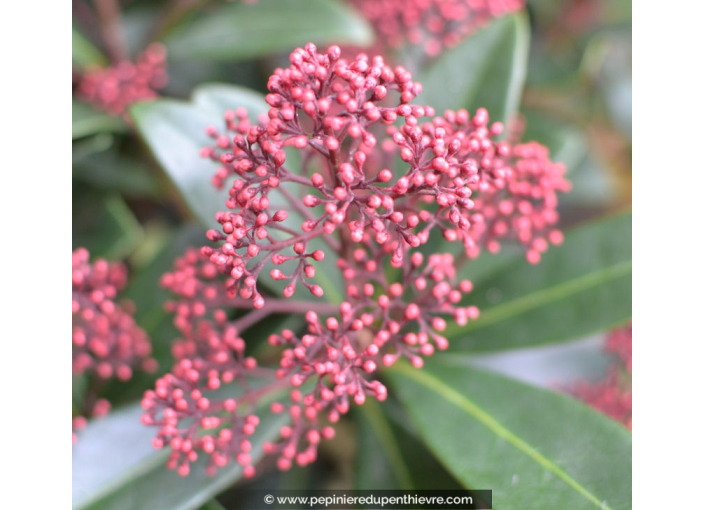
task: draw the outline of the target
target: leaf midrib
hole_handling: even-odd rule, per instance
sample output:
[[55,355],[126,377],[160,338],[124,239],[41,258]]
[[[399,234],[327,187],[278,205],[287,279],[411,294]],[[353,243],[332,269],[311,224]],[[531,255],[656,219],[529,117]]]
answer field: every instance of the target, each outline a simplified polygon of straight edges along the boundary
[[550,287],[527,294],[483,311],[478,319],[457,330],[463,334],[501,321],[529,310],[534,309],[595,287],[605,282],[611,281],[630,273],[632,269],[632,260],[629,259],[604,269],[574,278]]
[[389,369],[405,376],[433,391],[450,403],[464,411],[473,418],[543,467],[553,473],[578,493],[601,510],[611,510],[609,506],[594,495],[558,466],[525,441],[505,427],[477,404],[433,376],[426,370],[418,370],[405,363],[397,363]]

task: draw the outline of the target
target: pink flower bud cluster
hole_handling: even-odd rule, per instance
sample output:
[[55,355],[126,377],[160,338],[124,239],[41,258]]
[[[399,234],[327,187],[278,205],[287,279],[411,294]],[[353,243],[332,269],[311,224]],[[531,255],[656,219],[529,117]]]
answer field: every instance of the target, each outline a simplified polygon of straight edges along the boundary
[[[319,414],[321,409],[325,407],[320,400],[315,398],[315,392],[309,393],[304,396],[297,388],[290,392],[290,401],[288,405],[275,401],[271,406],[271,411],[276,414],[287,413],[290,417],[290,424],[282,427],[280,431],[281,439],[277,444],[268,442],[263,445],[264,453],[271,455],[278,455],[277,466],[280,470],[285,471],[291,468],[294,462],[300,466],[305,466],[315,461],[317,457],[318,446],[323,439],[330,440],[336,435],[333,426],[322,424]],[[328,413],[329,421],[335,424],[339,419],[340,411],[334,407]],[[325,391],[326,396],[333,398],[329,393],[329,389],[321,387],[321,391]]]
[[463,39],[495,18],[520,9],[524,6],[524,0],[350,0],[371,23],[379,38],[389,47],[399,49],[407,43],[422,46],[428,56],[437,56],[443,48],[455,46]]
[[115,377],[123,382],[130,379],[135,368],[151,372],[157,368],[155,359],[151,358],[151,344],[147,335],[134,321],[131,303],[118,304],[115,300],[117,294],[126,284],[127,272],[125,266],[108,262],[102,259],[89,264],[89,251],[79,247],[72,255],[72,311],[73,375],[79,375],[87,371],[101,379],[109,379]]
[[198,459],[200,453],[210,456],[206,470],[213,475],[218,467],[223,467],[233,459],[243,466],[245,477],[251,477],[254,473],[249,452],[253,449],[249,438],[254,432],[259,422],[257,416],[240,412],[237,399],[231,398],[216,400],[212,398],[212,391],[220,387],[221,383],[231,383],[233,379],[242,377],[250,369],[246,362],[231,366],[226,370],[210,369],[204,360],[197,358],[193,361],[184,359],[177,363],[172,372],[157,380],[155,390],[146,391],[142,403],[145,412],[142,417],[142,424],[159,426],[159,431],[152,444],[156,448],[170,447],[171,453],[167,466],[183,476],[190,474],[190,464]]
[[174,323],[184,337],[173,341],[172,354],[175,360],[192,359],[202,359],[210,368],[225,369],[232,368],[241,363],[245,345],[243,340],[238,335],[236,329],[229,324],[227,318],[228,303],[227,286],[214,264],[204,259],[196,249],[188,249],[184,256],[176,260],[174,270],[161,278],[161,285],[179,297],[179,301],[169,301],[164,305],[167,311],[174,314]]
[[252,446],[248,438],[255,430],[259,420],[256,416],[241,412],[242,402],[253,398],[251,392],[239,399],[218,395],[221,385],[244,382],[243,389],[250,389],[247,380],[255,375],[257,364],[255,358],[244,356],[245,342],[238,334],[236,322],[228,320],[227,313],[232,311],[227,279],[197,249],[189,249],[184,256],[176,260],[173,271],[162,276],[161,285],[172,291],[178,299],[166,302],[166,310],[174,314],[174,323],[183,337],[173,341],[172,350],[176,363],[172,371],[157,381],[155,390],[146,392],[141,404],[145,410],[142,421],[146,425],[158,426],[159,430],[153,444],[155,448],[169,447],[172,452],[167,466],[185,477],[189,473],[191,464],[202,455],[208,455],[207,471],[211,474],[232,460],[241,464],[247,477],[254,475],[250,454]]
[[[398,192],[424,192],[425,202],[434,201],[438,208],[432,220],[427,209],[419,211],[418,217],[429,225],[419,237],[423,243],[428,240],[428,229],[436,225],[442,229],[444,238],[449,241],[461,240],[470,259],[477,257],[484,246],[492,253],[499,252],[503,239],[517,241],[525,245],[527,261],[536,264],[549,244],[561,244],[563,236],[555,227],[559,219],[557,192],[570,192],[571,184],[563,178],[566,170],[564,165],[550,161],[548,149],[536,142],[514,145],[496,140],[503,130],[501,122],[490,123],[487,110],[480,108],[472,118],[466,110],[446,111],[443,117],[435,117],[432,121],[417,125],[407,124],[397,131],[392,127],[388,130],[400,152],[400,158],[411,165],[410,171],[398,181],[394,189]],[[417,198],[413,207],[419,207]]]
[[[560,244],[562,237],[553,227],[557,222],[557,192],[568,191],[570,186],[564,179],[564,166],[550,162],[547,149],[535,143],[512,146],[496,139],[503,129],[501,122],[490,124],[487,111],[480,108],[472,118],[465,109],[423,121],[435,113],[431,107],[408,104],[422,89],[403,68],[390,69],[379,56],[371,59],[361,53],[352,63],[340,58],[337,46],[320,55],[312,43],[292,53],[290,69],[277,69],[269,81],[270,94],[266,98],[271,107],[263,123],[251,124],[243,109],[225,114],[226,135],[211,127],[207,130],[216,145],[202,149],[201,154],[220,163],[213,182],[219,188],[228,177],[235,176],[227,203],[229,210],[215,216],[222,228],[208,231],[208,238],[223,245],[203,247],[203,252],[221,271],[233,277],[230,293],[251,300],[258,309],[265,305],[257,284],[260,274],[270,260],[276,266],[292,260],[299,262],[292,274],[276,268],[269,273],[274,280],[289,280],[283,295],[291,298],[299,281],[315,296],[322,297],[323,289],[310,281],[315,273],[314,261],[323,260],[325,252],[306,249],[311,238],[339,234],[343,242],[379,245],[382,252],[390,254],[392,267],[401,267],[408,251],[428,242],[432,228],[439,228],[447,241],[462,240],[469,256],[477,257],[481,245],[498,252],[501,239],[515,239],[525,245],[529,262],[537,263],[550,242]],[[300,150],[308,175],[295,174],[286,167],[286,145]],[[290,222],[284,203],[307,219],[299,225]],[[403,119],[401,128],[392,124]],[[383,137],[379,148],[376,136]],[[293,253],[280,253],[293,247]]]
[[130,104],[137,102],[151,100],[159,96],[155,91],[164,87],[167,81],[166,66],[166,50],[164,46],[158,43],[153,43],[138,57],[135,63],[124,61],[112,67],[106,68],[97,68],[89,70],[83,75],[78,85],[77,94],[81,99],[90,103],[97,109],[105,111],[111,115],[122,115]]
[[400,283],[388,283],[383,273],[383,268],[368,258],[364,249],[355,252],[353,265],[341,260],[340,265],[348,282],[347,293],[349,300],[340,304],[338,317],[331,316],[324,320],[312,311],[306,313],[307,332],[300,337],[290,330],[270,336],[269,341],[273,346],[286,345],[276,376],[281,379],[287,379],[292,387],[298,388],[308,384],[311,391],[304,394],[295,388],[291,395],[291,404],[287,406],[277,402],[272,405],[272,412],[289,412],[292,424],[281,429],[282,442],[265,445],[265,452],[279,455],[277,464],[280,469],[288,469],[294,461],[302,467],[316,460],[319,439],[333,437],[334,429],[321,423],[319,416],[324,413],[329,423],[335,423],[349,411],[351,403],[362,405],[368,396],[383,402],[388,396],[387,389],[379,380],[371,380],[380,365],[391,366],[403,355],[417,368],[423,367],[423,357],[432,355],[436,349],[445,350],[449,343],[440,333],[447,327],[442,315],[450,315],[461,324],[478,317],[478,308],[457,306],[464,294],[471,291],[472,285],[468,280],[454,285],[454,259],[450,254],[430,256],[427,264],[423,265],[423,255],[414,253],[404,280],[413,283],[406,293]]
[[[537,262],[549,243],[558,243],[556,195],[569,188],[562,166],[550,162],[546,148],[534,143],[515,145],[497,140],[504,126],[489,122],[487,110],[447,112],[437,118],[432,107],[410,104],[422,88],[405,69],[388,67],[381,58],[361,55],[347,62],[334,45],[322,54],[311,44],[290,54],[291,67],[277,70],[269,81],[268,116],[253,124],[244,110],[225,112],[225,131],[206,129],[214,144],[200,152],[220,165],[212,181],[219,189],[231,183],[225,211],[215,215],[220,227],[206,232],[211,245],[187,252],[160,281],[176,297],[165,305],[181,334],[172,347],[177,366],[144,396],[144,423],[159,426],[155,447],[171,447],[170,466],[185,476],[198,455],[210,454],[210,472],[232,459],[244,466],[247,477],[253,475],[247,438],[256,426],[253,410],[264,393],[289,387],[289,399],[270,405],[273,413],[287,413],[290,423],[281,429],[281,441],[265,445],[265,452],[277,455],[280,469],[315,461],[320,440],[334,437],[332,425],[355,404],[362,405],[368,397],[385,401],[388,389],[376,378],[380,368],[405,358],[418,369],[433,352],[449,348],[443,333],[449,320],[463,325],[479,316],[478,308],[464,304],[473,284],[457,277],[460,260],[447,252],[424,255],[419,248],[429,243],[434,229],[447,241],[461,241],[469,258],[476,257],[483,247],[495,253],[505,239],[524,244],[529,262]],[[265,370],[245,354],[247,347],[241,333],[248,327],[274,313],[298,313],[306,316],[305,331],[285,330],[268,338],[271,345],[284,348],[270,385],[259,388],[254,382]],[[316,282],[316,264],[333,256],[344,281],[345,300],[339,305],[291,299],[300,284],[318,298],[324,291]],[[273,281],[286,281],[281,300],[259,283],[263,271]],[[298,150],[301,170],[288,167],[291,149]],[[224,386],[231,382],[241,386],[239,396]],[[328,246],[311,247],[313,239]]]
[[632,325],[612,331],[607,339],[605,350],[617,356],[617,361],[610,366],[606,377],[597,383],[579,382],[571,391],[576,397],[598,410],[625,425],[628,429],[632,431],[632,390],[631,386],[632,370]]
[[[88,250],[79,247],[72,255],[72,370],[74,377],[86,373],[100,380],[106,380],[114,377],[122,381],[131,379],[135,367],[151,373],[157,368],[156,360],[150,357],[151,343],[145,332],[137,326],[132,316],[133,311],[130,303],[118,304],[115,300],[117,293],[126,285],[127,271],[124,265],[98,260],[90,264]],[[103,416],[110,410],[110,403],[104,399],[89,399],[84,415],[95,418]],[[76,432],[86,426],[85,416],[76,416],[73,420],[73,443],[77,440]]]
[[[448,341],[440,334],[446,327],[445,315],[462,324],[480,315],[476,307],[458,304],[473,287],[469,281],[455,282],[454,256],[450,255],[431,255],[426,261],[421,253],[413,253],[403,278],[411,283],[407,289],[386,279],[383,266],[370,258],[366,250],[358,248],[351,261],[340,260],[339,266],[347,283],[348,300],[338,306],[339,316],[330,304],[324,320],[314,311],[306,312],[307,332],[299,337],[294,331],[285,330],[268,338],[272,346],[285,346],[273,387],[291,387],[290,404],[275,402],[270,409],[275,413],[287,412],[292,422],[281,429],[282,441],[265,445],[265,452],[279,455],[278,466],[287,470],[294,462],[305,465],[315,460],[319,441],[334,437],[334,431],[327,423],[334,423],[349,410],[351,401],[361,406],[368,396],[383,401],[387,395],[387,388],[379,380],[369,380],[381,365],[390,366],[403,356],[418,368],[423,366],[423,358],[448,347]],[[246,390],[257,376],[255,359],[244,355],[245,342],[239,335],[239,319],[229,320],[234,307],[249,302],[228,296],[228,275],[220,273],[215,265],[197,251],[190,248],[176,263],[173,271],[164,275],[160,283],[175,294],[176,299],[165,304],[182,336],[173,342],[172,352],[177,362],[172,372],[158,381],[156,389],[145,394],[143,424],[159,426],[155,447],[169,446],[172,452],[169,466],[185,476],[202,451],[211,457],[207,467],[210,472],[232,459],[243,465],[247,476],[255,474],[248,454],[251,445],[246,438],[254,420],[251,414],[239,415],[239,410],[251,402],[253,392],[243,391],[239,398],[220,394],[222,384],[238,383]],[[301,303],[300,310],[315,308],[319,303]],[[279,302],[270,299],[268,306],[276,306]]]
[[[379,56],[370,60],[363,54],[350,63],[340,58],[340,48],[333,46],[324,54],[318,54],[314,45],[310,44],[291,53],[291,68],[277,69],[267,85],[271,93],[265,98],[271,107],[266,123],[258,125],[250,124],[243,111],[226,112],[225,119],[228,134],[221,134],[213,126],[207,130],[216,145],[202,149],[201,154],[223,164],[215,174],[214,183],[220,187],[228,176],[236,175],[226,206],[236,212],[220,212],[216,218],[222,227],[208,232],[209,240],[225,242],[220,248],[204,247],[203,252],[223,272],[234,277],[231,292],[252,300],[257,308],[264,306],[264,300],[257,289],[257,278],[268,261],[278,265],[293,260],[299,261],[292,275],[276,269],[269,274],[276,280],[290,280],[283,294],[287,297],[293,296],[299,281],[315,296],[323,296],[322,288],[308,282],[315,270],[310,262],[323,260],[324,252],[307,250],[307,242],[314,237],[333,234],[345,222],[352,232],[353,240],[360,241],[364,230],[376,218],[378,224],[400,223],[404,216],[392,213],[391,189],[379,187],[392,179],[391,171],[385,169],[370,177],[364,166],[367,152],[376,146],[376,138],[369,128],[378,123],[391,124],[399,118],[430,114],[432,110],[407,105],[420,91],[420,85],[411,81],[411,75],[401,67],[392,70]],[[327,178],[317,172],[308,177],[293,173],[284,166],[286,161],[285,146],[293,147],[312,157],[324,158]],[[294,202],[291,206],[307,218],[296,232],[284,223],[289,216],[285,209],[270,210],[272,192]],[[367,199],[383,201],[358,221],[351,222],[348,215],[367,208]],[[300,200],[293,195],[293,185],[308,187],[313,193]],[[392,91],[398,97],[396,106],[380,106]],[[304,208],[318,206],[325,211],[317,218]],[[294,253],[285,256],[277,252],[290,247]],[[380,207],[387,209],[381,218],[374,211]],[[393,229],[403,237],[404,225]]]
[[628,326],[616,329],[611,332],[607,338],[605,349],[608,352],[617,356],[620,363],[628,373],[632,373],[632,324],[629,324]]

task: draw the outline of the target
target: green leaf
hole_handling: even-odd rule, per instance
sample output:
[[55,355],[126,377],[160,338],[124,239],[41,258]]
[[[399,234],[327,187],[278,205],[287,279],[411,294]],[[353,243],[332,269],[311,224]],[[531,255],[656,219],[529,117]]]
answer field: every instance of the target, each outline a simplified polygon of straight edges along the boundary
[[423,369],[418,370],[405,363],[399,363],[386,372],[424,440],[437,457],[467,488],[493,490],[493,507],[505,510],[571,509],[623,510],[631,508],[631,436],[625,428],[570,397],[533,387],[475,368],[454,365],[450,356],[428,360]]
[[116,191],[130,197],[158,197],[160,192],[159,185],[153,169],[149,167],[141,160],[125,153],[112,143],[115,137],[109,134],[99,134],[74,143],[73,151],[73,178],[90,184],[95,187],[109,191]]
[[132,272],[129,283],[124,293],[124,297],[131,300],[136,305],[136,319],[140,324],[155,321],[149,317],[166,315],[163,306],[164,301],[169,298],[171,293],[159,285],[159,280],[164,273],[172,270],[176,258],[182,256],[188,247],[198,247],[203,241],[204,236],[202,227],[193,223],[181,227],[172,235],[164,247],[148,266]]
[[518,109],[527,69],[529,42],[529,24],[525,14],[521,13],[502,17],[463,41],[456,47],[443,53],[427,70],[420,75],[419,80],[423,85],[423,92],[415,102],[432,105],[440,116],[447,109],[457,110],[463,108],[473,113],[479,107],[487,108],[491,121],[500,121],[504,123],[513,118]]
[[408,490],[414,488],[409,468],[406,464],[395,434],[388,420],[384,415],[380,405],[370,399],[365,405],[359,408],[356,414],[359,431],[359,439],[356,484],[358,489],[369,490],[373,488],[388,489],[400,488]]
[[200,510],[228,510],[216,499],[212,499],[200,507]]
[[83,161],[97,154],[101,154],[111,149],[115,144],[115,135],[108,133],[97,133],[99,134],[92,135],[80,140],[74,140],[72,147],[72,161],[74,165],[74,176],[76,175],[75,166],[77,162]]
[[[204,133],[208,125],[221,125],[225,110],[243,107],[248,110],[250,119],[255,121],[259,115],[268,112],[268,106],[260,94],[243,88],[225,85],[204,85],[195,90],[191,102],[171,100],[162,100],[136,105],[131,108],[131,114],[138,132],[180,193],[189,208],[204,226],[211,228],[220,227],[214,219],[216,212],[224,210],[229,190],[227,186],[218,191],[210,184],[217,167],[213,162],[200,156],[200,149],[213,141]],[[343,286],[340,273],[335,267],[334,257],[327,257],[320,264],[320,269],[316,276],[316,281],[324,290],[327,301],[342,302],[341,290]],[[272,210],[285,208],[289,215],[285,223],[288,227],[299,228],[304,219],[288,204],[280,193],[273,193],[269,196]],[[296,173],[300,167],[298,152],[289,150],[287,154],[286,168]],[[321,241],[317,239],[309,243],[312,249],[320,248]],[[283,287],[285,282],[266,282],[275,288]],[[297,187],[293,184],[289,189]]]
[[593,155],[589,151],[589,146],[584,134],[573,124],[537,111],[530,110],[523,113],[526,119],[526,130],[522,139],[529,141],[536,141],[545,145],[549,148],[552,160],[564,164],[567,170],[566,176],[572,183],[572,191],[560,198],[561,207],[580,206],[602,206],[614,202],[616,195],[613,184],[609,181],[608,172],[599,165]]
[[84,68],[92,66],[104,66],[108,64],[107,58],[79,31],[74,27],[72,27],[72,61],[80,67]]
[[[181,31],[175,31],[165,41],[171,59],[243,60],[282,52],[288,53],[297,47],[312,42],[322,45],[339,44],[362,46],[370,45],[373,40],[373,32],[363,17],[340,0],[260,0],[252,5],[241,2],[226,5],[193,21]],[[274,21],[283,20],[284,26]]]
[[84,373],[79,375],[74,375],[72,378],[72,401],[73,409],[76,410],[82,409],[83,404],[85,399],[85,395],[88,387],[88,375]]
[[102,257],[112,260],[120,260],[132,253],[141,242],[144,236],[144,232],[139,222],[121,196],[114,194],[106,197],[102,195],[91,195],[79,200],[74,206],[74,210],[79,212],[73,216],[73,247],[86,247],[90,252],[92,257]]
[[[168,451],[155,451],[150,444],[156,429],[140,424],[141,407],[137,404],[111,413],[106,417],[91,422],[85,430],[79,433],[78,443],[73,447],[73,510],[83,509],[102,510],[134,509],[147,510],[188,510],[197,508],[241,478],[243,469],[235,462],[219,470],[215,476],[208,476],[205,472],[206,455],[202,455],[200,460],[191,466],[191,473],[186,479],[165,467]],[[253,462],[257,462],[263,454],[262,444],[276,437],[286,417],[262,412],[260,416],[261,422],[251,440],[253,448],[252,455]]]
[[86,508],[92,502],[105,495],[113,493],[141,476],[158,469],[165,464],[168,455],[166,451],[155,452],[151,445],[151,441],[154,436],[154,429],[141,425],[140,418],[142,412],[141,405],[137,404],[126,408],[113,411],[107,417],[89,422],[85,430],[79,432],[79,439],[72,452],[72,491],[73,509]]
[[222,126],[225,110],[246,107],[252,120],[269,110],[262,96],[254,92],[238,87],[214,85],[206,85],[196,89],[191,102],[166,99],[134,105],[130,110],[137,129],[150,150],[180,193],[187,205],[200,222],[211,229],[219,226],[214,218],[216,213],[224,209],[229,189],[216,190],[210,182],[217,168],[213,161],[200,157],[200,148],[214,143],[204,132],[209,125]]
[[579,381],[596,381],[604,378],[614,360],[612,356],[604,351],[604,334],[589,336],[583,339],[533,348],[475,354],[471,353],[453,353],[453,362],[470,364],[533,385],[546,388],[570,387]]
[[532,266],[523,260],[517,261],[476,286],[467,299],[481,310],[480,317],[464,326],[449,324],[444,334],[449,339],[451,350],[473,352],[509,349],[571,340],[608,329],[631,318],[631,282],[632,278],[631,213],[615,217],[600,221],[567,233],[564,243],[558,247],[552,247],[544,254],[540,265]]
[[115,116],[111,116],[106,113],[96,111],[90,105],[74,100],[72,106],[72,139],[76,139],[99,133],[116,132],[122,132],[126,131],[126,126],[124,122],[121,118]]
[[[370,399],[365,405],[355,409],[355,415],[358,427],[358,440],[356,466],[355,488],[362,490],[414,489],[419,490],[457,490],[463,488],[444,468],[426,447],[410,425],[408,416],[395,401],[386,401],[383,406]],[[393,405],[396,416],[388,412]]]

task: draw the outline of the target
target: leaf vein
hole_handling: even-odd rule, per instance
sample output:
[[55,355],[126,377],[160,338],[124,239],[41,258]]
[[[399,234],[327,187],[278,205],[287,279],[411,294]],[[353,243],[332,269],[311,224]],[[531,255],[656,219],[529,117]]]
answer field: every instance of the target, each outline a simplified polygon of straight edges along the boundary
[[484,327],[521,313],[567,297],[597,286],[602,283],[614,280],[631,272],[632,268],[632,261],[628,260],[596,272],[590,273],[545,289],[542,289],[496,306],[489,309],[481,314],[479,318],[462,329],[463,333]]
[[525,441],[505,427],[477,404],[425,371],[412,368],[408,365],[399,363],[390,368],[410,378],[429,389],[436,392],[444,399],[462,410],[503,439],[546,469],[552,472],[569,486],[596,506],[602,510],[611,510],[608,506],[600,500],[567,473]]

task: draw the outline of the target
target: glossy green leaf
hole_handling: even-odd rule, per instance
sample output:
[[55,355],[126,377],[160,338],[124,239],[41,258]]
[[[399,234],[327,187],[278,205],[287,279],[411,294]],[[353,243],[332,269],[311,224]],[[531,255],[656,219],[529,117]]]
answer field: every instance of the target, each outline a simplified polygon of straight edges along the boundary
[[82,68],[93,66],[103,66],[107,65],[108,61],[104,54],[99,50],[79,31],[74,26],[72,29],[72,61],[77,65]]
[[486,27],[464,40],[456,47],[445,52],[427,69],[418,77],[423,86],[423,93],[417,98],[416,103],[433,105],[439,115],[448,109],[456,110],[464,108],[473,113],[479,107],[487,108],[491,120],[506,122],[514,116],[518,109],[527,70],[529,42],[529,24],[525,14],[521,13],[498,18]]
[[470,364],[533,385],[550,389],[571,387],[579,381],[596,381],[604,378],[614,360],[612,355],[604,351],[605,334],[591,335],[582,339],[537,347],[482,353],[453,353],[453,362]]
[[[224,112],[229,109],[246,108],[252,121],[269,110],[261,94],[243,88],[225,85],[204,85],[195,90],[191,102],[171,100],[160,100],[132,107],[131,113],[138,131],[179,192],[190,209],[202,224],[209,228],[215,228],[219,226],[214,219],[216,212],[224,210],[229,191],[227,186],[218,191],[210,184],[217,167],[213,162],[200,156],[200,148],[214,143],[205,133],[206,126],[222,126]],[[342,301],[341,293],[342,285],[339,271],[334,268],[334,257],[327,257],[322,263],[315,279],[324,290],[328,301]],[[280,193],[270,193],[271,208],[275,210],[285,208],[289,215],[285,225],[298,229],[304,220],[288,203]],[[300,166],[297,152],[288,150],[286,167],[293,172],[297,172]],[[275,288],[282,287],[286,283],[272,281],[266,283]],[[312,249],[317,249],[321,241],[317,239],[310,243]],[[288,185],[289,190],[297,187]]]
[[[197,508],[241,478],[243,470],[239,464],[232,463],[219,470],[215,476],[208,476],[205,472],[206,456],[201,455],[201,459],[191,466],[191,473],[186,479],[165,467],[168,451],[155,451],[150,444],[156,429],[140,424],[141,407],[137,404],[111,413],[107,417],[91,422],[87,428],[79,434],[79,441],[73,448],[73,509],[130,510],[137,508],[141,510],[189,510]],[[262,444],[276,437],[286,417],[262,412],[260,416],[261,422],[252,438],[252,462],[257,462],[263,454]]]
[[631,316],[631,283],[632,277],[631,214],[629,213],[594,223],[567,233],[564,243],[558,247],[551,247],[537,266],[529,265],[524,259],[516,261],[478,284],[467,300],[480,308],[480,317],[464,326],[449,324],[444,334],[451,340],[450,349],[454,351],[476,352],[509,349],[570,340],[605,330],[628,320]]
[[424,440],[437,457],[467,488],[493,490],[493,507],[504,510],[565,509],[625,510],[631,508],[631,436],[625,428],[570,397],[533,387],[478,369],[454,364],[450,355],[428,360],[423,369],[418,370],[405,363],[399,363],[387,371],[394,389],[405,406]]
[[72,104],[72,139],[76,139],[99,133],[114,132],[123,132],[127,129],[124,121],[119,117],[109,115],[105,113],[94,110],[90,105],[74,100]]
[[[355,488],[362,490],[414,489],[419,490],[455,490],[463,488],[444,468],[422,442],[414,428],[408,423],[409,419],[397,402],[386,401],[383,405],[369,399],[363,406],[356,409],[355,415],[358,428],[357,457],[355,467]],[[398,418],[387,412],[395,404],[394,408],[399,414]]]
[[72,492],[73,508],[87,508],[90,503],[105,495],[113,493],[138,478],[163,466],[168,456],[167,451],[155,452],[151,445],[151,441],[154,436],[154,430],[140,424],[140,417],[142,413],[141,405],[137,404],[127,408],[113,411],[105,418],[91,421],[84,431],[79,432],[79,439],[72,452]]
[[187,205],[199,221],[210,229],[219,226],[214,218],[216,213],[224,209],[228,194],[227,186],[218,191],[210,184],[217,167],[213,162],[200,156],[200,149],[213,143],[211,138],[204,133],[208,126],[222,126],[225,110],[245,107],[252,119],[269,110],[262,96],[254,92],[237,87],[214,85],[206,85],[195,90],[192,102],[165,99],[136,105],[131,108],[131,113],[137,129],[150,150],[180,193]]
[[[237,60],[253,58],[282,52],[287,54],[297,47],[312,42],[324,46],[328,44],[341,44],[364,46],[372,44],[373,32],[363,17],[340,0],[260,0],[253,4],[239,2],[226,5],[193,21],[181,31],[176,31],[166,39],[170,59],[188,59]],[[275,23],[275,19],[285,20],[285,27]]]

